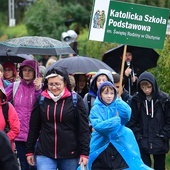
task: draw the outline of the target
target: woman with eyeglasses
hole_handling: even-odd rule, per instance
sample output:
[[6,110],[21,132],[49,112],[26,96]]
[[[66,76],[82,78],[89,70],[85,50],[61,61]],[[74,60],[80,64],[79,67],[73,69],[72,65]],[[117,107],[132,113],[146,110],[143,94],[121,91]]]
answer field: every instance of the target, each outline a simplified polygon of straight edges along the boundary
[[[43,89],[40,99],[43,97],[43,101],[38,99],[34,106],[31,116],[29,133],[26,148],[28,164],[34,165],[36,161],[37,170],[76,170],[80,163],[87,164],[89,151],[90,133],[88,123],[88,117],[83,100],[80,95],[77,94],[77,101],[75,106],[73,102],[73,92],[71,92],[71,87],[68,74],[65,69],[59,67],[55,67],[48,70],[46,74]],[[37,147],[35,152],[36,160],[34,160],[34,147],[37,140],[38,139]]]
[[17,70],[15,64],[10,62],[6,62],[8,63],[4,63],[3,66],[3,78],[4,80],[8,80],[10,82],[14,82],[16,80],[17,74]]
[[[28,134],[30,117],[33,107],[37,97],[39,96],[42,90],[41,89],[41,80],[39,77],[39,69],[38,64],[39,63],[34,60],[24,60],[21,64],[19,70],[20,81],[19,82],[15,82],[9,85],[5,90],[9,101],[13,101],[13,104],[18,114],[18,115],[20,122],[20,132],[18,136],[15,140],[16,147],[21,167],[21,170],[35,169],[32,166],[31,169],[28,163],[27,164],[26,155],[26,142]],[[16,87],[16,83],[17,85],[17,90]],[[14,91],[16,91],[15,93],[14,95]]]

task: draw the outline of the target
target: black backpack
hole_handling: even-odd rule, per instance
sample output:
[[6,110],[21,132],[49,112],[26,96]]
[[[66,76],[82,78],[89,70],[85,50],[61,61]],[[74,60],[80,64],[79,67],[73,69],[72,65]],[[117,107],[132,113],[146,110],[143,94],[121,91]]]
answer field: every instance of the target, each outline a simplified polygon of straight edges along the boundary
[[4,117],[6,125],[4,131],[6,133],[8,133],[10,128],[8,117],[9,103],[8,102],[3,105],[2,106],[2,110]]

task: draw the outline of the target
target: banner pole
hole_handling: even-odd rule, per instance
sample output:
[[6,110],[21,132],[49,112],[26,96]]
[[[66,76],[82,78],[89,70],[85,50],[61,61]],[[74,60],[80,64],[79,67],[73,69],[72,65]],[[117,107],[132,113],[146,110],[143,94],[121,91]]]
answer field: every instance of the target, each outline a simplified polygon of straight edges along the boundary
[[123,55],[122,59],[121,70],[120,76],[120,80],[119,84],[120,82],[119,86],[119,90],[118,97],[120,97],[121,96],[122,88],[123,77],[124,71],[125,60],[127,48],[127,45],[124,45]]

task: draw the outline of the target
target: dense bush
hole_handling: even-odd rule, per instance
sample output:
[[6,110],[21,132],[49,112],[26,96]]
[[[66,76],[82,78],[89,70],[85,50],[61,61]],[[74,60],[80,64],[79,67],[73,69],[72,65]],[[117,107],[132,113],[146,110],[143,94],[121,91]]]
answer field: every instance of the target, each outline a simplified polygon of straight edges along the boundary
[[0,33],[3,33],[0,35],[0,39],[1,41],[12,38],[19,37],[27,35],[27,30],[25,25],[23,24],[21,24],[14,27],[11,27],[1,26]]

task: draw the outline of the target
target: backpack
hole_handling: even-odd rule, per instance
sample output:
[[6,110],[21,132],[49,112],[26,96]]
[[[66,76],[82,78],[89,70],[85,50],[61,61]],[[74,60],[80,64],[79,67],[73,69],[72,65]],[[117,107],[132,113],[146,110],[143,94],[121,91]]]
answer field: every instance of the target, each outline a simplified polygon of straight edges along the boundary
[[4,129],[4,132],[7,133],[8,133],[10,128],[8,118],[9,102],[8,104],[8,102],[3,105],[2,106],[2,110],[4,117],[6,125]]

